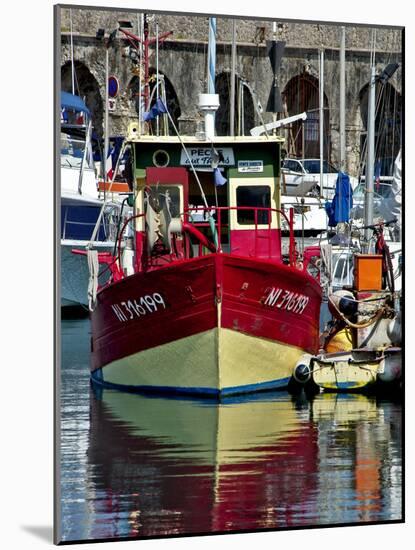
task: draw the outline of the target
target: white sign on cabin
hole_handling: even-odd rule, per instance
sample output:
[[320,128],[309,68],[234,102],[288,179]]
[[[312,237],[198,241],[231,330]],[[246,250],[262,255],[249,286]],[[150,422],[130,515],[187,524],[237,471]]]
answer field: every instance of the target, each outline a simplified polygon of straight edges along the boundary
[[[186,147],[187,151],[192,163],[196,167],[201,167],[210,168],[212,164],[212,149],[209,145],[208,147]],[[215,149],[222,158],[224,159],[219,161],[219,166],[231,166],[235,165],[235,161],[233,149],[229,147],[215,147]],[[182,150],[180,164],[183,166],[190,166],[190,163],[185,152]]]
[[263,161],[259,160],[249,160],[245,161],[238,161],[238,172],[243,173],[262,173],[263,171]]

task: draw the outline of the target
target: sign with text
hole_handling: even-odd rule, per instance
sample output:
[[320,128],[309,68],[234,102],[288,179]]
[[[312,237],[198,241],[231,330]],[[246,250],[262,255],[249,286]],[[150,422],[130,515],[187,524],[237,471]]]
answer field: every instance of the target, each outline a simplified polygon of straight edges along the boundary
[[[210,146],[204,147],[187,147],[186,148],[192,163],[195,167],[201,167],[210,168],[212,165],[212,149]],[[219,157],[218,165],[226,167],[235,165],[234,153],[232,147],[215,147],[215,151],[218,153]],[[184,151],[182,150],[180,164],[183,166],[190,166],[190,163]]]
[[263,161],[257,160],[249,160],[245,161],[238,161],[238,172],[243,173],[259,173],[263,172]]

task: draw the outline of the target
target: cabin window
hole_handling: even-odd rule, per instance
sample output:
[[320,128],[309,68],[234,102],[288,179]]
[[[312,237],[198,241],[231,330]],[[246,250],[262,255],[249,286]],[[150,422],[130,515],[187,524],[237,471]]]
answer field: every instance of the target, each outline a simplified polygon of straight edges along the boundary
[[153,155],[153,162],[156,167],[160,167],[160,168],[169,166],[170,158],[167,152],[163,150],[157,150]]
[[[269,186],[254,185],[250,186],[244,186],[246,185],[236,187],[236,198],[238,207],[270,208],[271,192]],[[237,222],[241,225],[255,225],[255,210],[248,210],[237,210]],[[257,213],[257,224],[269,224],[269,212],[259,210]]]

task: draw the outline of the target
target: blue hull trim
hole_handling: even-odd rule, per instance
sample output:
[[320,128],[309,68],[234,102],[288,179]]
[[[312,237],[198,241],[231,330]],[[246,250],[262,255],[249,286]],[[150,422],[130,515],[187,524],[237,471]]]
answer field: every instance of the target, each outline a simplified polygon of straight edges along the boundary
[[184,387],[162,386],[135,386],[116,384],[107,382],[103,379],[102,370],[99,369],[91,374],[91,379],[93,383],[104,388],[136,393],[149,393],[181,395],[189,395],[202,396],[214,398],[226,397],[231,395],[235,395],[263,391],[287,388],[291,378],[279,379],[262,383],[224,388],[220,390],[214,388],[204,387]]

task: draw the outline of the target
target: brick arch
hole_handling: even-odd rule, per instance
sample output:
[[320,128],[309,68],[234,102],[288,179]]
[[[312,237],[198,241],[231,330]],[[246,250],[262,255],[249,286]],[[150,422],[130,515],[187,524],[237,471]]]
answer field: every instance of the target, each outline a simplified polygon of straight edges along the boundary
[[[220,106],[216,114],[215,124],[217,135],[230,135],[230,107],[231,99],[230,95],[231,87],[231,73],[227,71],[217,75],[215,79],[215,87],[216,91],[219,95]],[[250,129],[255,126],[255,115],[254,100],[248,88],[244,85],[243,90],[243,109],[244,115],[239,134],[246,135],[250,135]],[[234,130],[236,136],[238,133],[238,100],[241,99],[241,108],[242,106],[242,98],[240,85],[244,81],[236,74],[235,81],[235,115],[234,113],[235,126]]]
[[[75,94],[80,96],[84,100],[92,115],[92,122],[94,130],[99,137],[103,137],[103,113],[104,107],[98,82],[94,76],[85,64],[79,61],[74,61],[75,77]],[[72,93],[72,69],[71,62],[67,61],[61,68],[61,90]]]
[[[289,129],[288,136],[287,150],[289,155],[298,157],[313,158],[319,157],[320,151],[319,122],[319,83],[318,79],[305,72],[291,78],[286,85],[282,94],[283,100],[286,106],[287,116],[292,116],[306,111],[308,119],[303,124],[301,121],[293,123]],[[328,131],[330,117],[328,99],[324,93],[324,143],[323,150],[325,159],[330,159],[331,150],[330,135]]]
[[[160,70],[159,74],[163,75],[165,84],[166,94],[166,99],[167,107],[177,128],[178,125],[178,121],[181,114],[181,110],[179,100],[175,89],[169,78]],[[137,114],[139,113],[139,92],[140,78],[137,76],[133,76],[129,83],[127,88],[130,100],[133,104]],[[156,71],[153,67],[149,69],[150,87],[150,97],[155,87],[156,75]],[[174,130],[169,120],[169,133],[174,135]],[[152,99],[151,106],[156,102],[156,94],[155,90]],[[155,128],[155,124],[151,124],[154,128]]]

